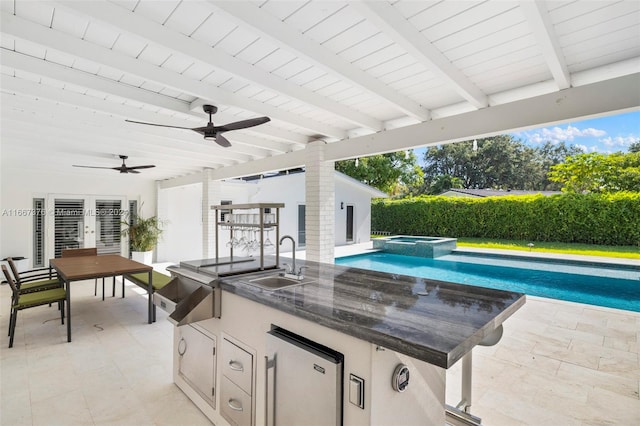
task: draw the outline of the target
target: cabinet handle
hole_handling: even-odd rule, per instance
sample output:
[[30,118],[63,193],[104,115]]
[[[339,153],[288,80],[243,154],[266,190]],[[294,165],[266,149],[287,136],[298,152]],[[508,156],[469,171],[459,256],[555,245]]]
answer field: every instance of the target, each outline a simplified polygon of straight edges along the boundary
[[182,356],[186,353],[187,348],[187,344],[184,338],[181,338],[178,345],[178,353],[181,357]]
[[231,370],[243,372],[244,370],[243,365],[239,362],[231,360],[229,363],[228,363]]
[[275,425],[275,399],[273,403],[272,415],[272,419],[269,418],[269,370],[273,368],[275,373],[275,366],[276,368],[275,357],[271,361],[268,356],[264,356],[265,366],[265,425]]
[[229,399],[228,404],[229,407],[234,410],[242,412],[243,410],[243,406],[242,408],[241,402],[235,399]]

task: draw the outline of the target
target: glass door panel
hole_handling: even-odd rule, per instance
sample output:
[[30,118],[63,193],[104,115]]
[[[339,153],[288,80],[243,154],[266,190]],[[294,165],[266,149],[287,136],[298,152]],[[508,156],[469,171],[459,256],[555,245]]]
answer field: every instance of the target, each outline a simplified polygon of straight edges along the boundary
[[61,253],[63,249],[72,248],[81,248],[85,247],[85,225],[84,218],[85,204],[83,199],[55,199],[54,204],[54,257],[61,257]]
[[122,201],[118,200],[96,200],[96,215],[95,219],[96,223],[95,229],[96,241],[96,246],[99,254],[121,254],[121,225]]

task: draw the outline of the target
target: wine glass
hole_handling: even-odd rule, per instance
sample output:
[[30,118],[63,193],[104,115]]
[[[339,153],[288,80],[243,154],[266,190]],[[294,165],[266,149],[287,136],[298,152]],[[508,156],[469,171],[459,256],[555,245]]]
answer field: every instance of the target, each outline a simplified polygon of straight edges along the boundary
[[269,234],[271,230],[272,229],[265,229],[266,234],[266,238],[263,244],[264,247],[270,247],[274,245],[270,240],[269,238]]

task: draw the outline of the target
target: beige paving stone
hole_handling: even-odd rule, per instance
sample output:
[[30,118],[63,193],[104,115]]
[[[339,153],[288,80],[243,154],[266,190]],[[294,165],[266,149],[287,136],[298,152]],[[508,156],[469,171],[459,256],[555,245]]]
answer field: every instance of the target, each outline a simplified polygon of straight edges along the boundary
[[588,368],[567,362],[562,362],[557,373],[558,378],[566,380],[572,380],[583,385],[610,391],[626,397],[638,398],[638,380],[632,378],[600,371]]
[[597,370],[600,358],[598,354],[591,352],[575,351],[568,348],[553,347],[542,342],[537,344],[532,352],[537,355],[545,356],[566,363],[570,363],[592,369]]
[[637,353],[638,346],[637,342],[631,342],[627,340],[614,337],[610,337],[604,336],[604,342],[603,346],[609,348],[617,349],[625,351]]
[[632,354],[637,358],[630,357],[602,357],[600,358],[598,370],[633,378],[640,379],[640,366],[638,365],[637,354]]
[[[483,420],[483,424],[499,426],[509,426],[512,424],[535,425],[565,425],[567,426],[580,425],[580,420],[573,417],[566,412],[566,408],[559,412],[547,407],[543,410],[537,405],[531,394],[519,394],[518,398],[514,398],[512,393],[493,390],[491,392],[487,392],[474,408],[472,411],[477,413]],[[503,421],[507,418],[507,422]]]
[[[23,388],[19,383],[14,383],[9,379],[2,377],[2,388],[0,394],[0,425],[32,425],[32,412],[31,403],[28,386]],[[2,373],[4,376],[4,366]]]
[[582,341],[596,345],[602,346],[604,342],[605,337],[597,333],[588,332],[575,329],[567,329],[555,326],[551,326],[546,329],[548,335],[552,336],[557,339],[568,340],[570,342],[568,346],[570,346],[572,342],[577,340]]
[[556,327],[565,328],[571,330],[575,330],[582,316],[582,309],[575,312],[571,312],[559,310],[554,316],[550,322],[552,326]]
[[640,401],[637,397],[633,398],[622,397],[618,394],[604,389],[594,388],[589,395],[588,403],[582,413],[581,417],[585,425],[609,424],[614,425],[640,425]]
[[509,348],[505,348],[499,347],[493,356],[499,359],[503,359],[512,363],[520,367],[534,370],[538,372],[554,375],[560,366],[561,361],[542,355],[538,355],[528,351]]
[[34,426],[67,425],[75,425],[82,426],[95,424],[86,401],[81,390],[76,390],[71,392],[62,392],[48,399],[31,403],[32,413],[32,421]]

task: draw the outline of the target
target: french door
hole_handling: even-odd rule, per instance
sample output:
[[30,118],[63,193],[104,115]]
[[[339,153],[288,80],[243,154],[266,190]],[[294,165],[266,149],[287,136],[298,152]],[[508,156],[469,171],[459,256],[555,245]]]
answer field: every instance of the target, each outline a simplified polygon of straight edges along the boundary
[[346,208],[347,208],[346,219],[346,242],[353,242],[354,240],[354,206],[352,205],[347,205]]
[[109,196],[85,196],[54,194],[47,199],[47,258],[59,258],[63,249],[70,248],[82,248],[97,247],[99,254],[127,254],[126,240],[121,237],[121,222],[125,220],[128,207],[125,197]]

